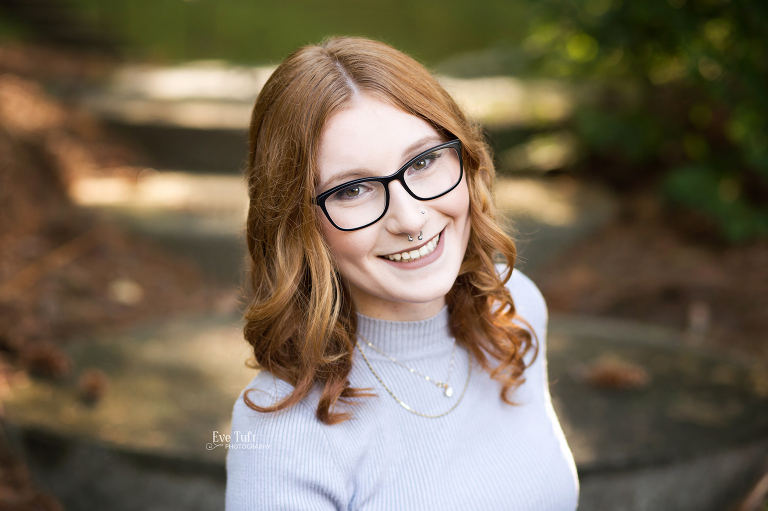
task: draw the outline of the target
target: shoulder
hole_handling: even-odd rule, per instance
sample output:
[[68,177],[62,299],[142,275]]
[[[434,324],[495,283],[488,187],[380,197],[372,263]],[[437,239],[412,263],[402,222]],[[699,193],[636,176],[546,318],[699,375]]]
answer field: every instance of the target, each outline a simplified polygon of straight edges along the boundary
[[[292,443],[295,439],[291,437],[295,434],[314,434],[319,437],[323,436],[322,425],[316,418],[313,410],[303,401],[289,408],[274,412],[259,412],[249,407],[244,400],[246,396],[254,404],[260,407],[269,407],[285,399],[294,390],[292,385],[262,370],[245,388],[240,394],[234,406],[232,414],[231,442],[244,438],[250,432],[252,438],[257,430],[262,439],[266,441],[266,445],[274,446],[279,448],[283,442]],[[235,451],[230,449],[230,453]]]
[[262,370],[241,393],[234,405],[227,462],[226,510],[276,508],[291,502],[300,508],[310,504],[319,509],[335,509],[345,498],[345,485],[323,427],[314,415],[314,411],[304,401],[279,412],[264,413],[251,409],[244,401],[245,392],[256,406],[266,407],[284,399],[294,388],[289,384]]

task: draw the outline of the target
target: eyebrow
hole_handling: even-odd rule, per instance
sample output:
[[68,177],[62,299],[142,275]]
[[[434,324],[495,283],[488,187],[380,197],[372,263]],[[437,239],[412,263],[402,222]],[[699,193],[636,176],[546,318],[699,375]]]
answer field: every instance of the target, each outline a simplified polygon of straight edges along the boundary
[[[327,190],[344,183],[362,177],[377,177],[371,174],[367,169],[362,168],[358,168],[345,171],[335,175],[324,185],[319,189]],[[439,144],[444,140],[438,135],[428,135],[418,140],[406,148],[403,152],[403,160],[407,161],[409,153],[416,157],[415,151],[422,148],[428,143],[433,142]],[[330,183],[338,183],[331,186]]]

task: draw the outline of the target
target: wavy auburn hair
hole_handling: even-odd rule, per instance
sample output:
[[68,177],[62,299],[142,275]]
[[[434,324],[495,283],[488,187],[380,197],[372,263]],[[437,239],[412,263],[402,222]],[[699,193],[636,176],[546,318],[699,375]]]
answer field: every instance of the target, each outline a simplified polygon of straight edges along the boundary
[[[355,398],[376,396],[369,389],[351,388],[348,378],[352,368],[357,326],[354,306],[321,233],[318,209],[310,203],[317,184],[317,157],[321,134],[328,119],[360,94],[371,95],[430,123],[446,139],[459,138],[462,144],[465,173],[469,192],[471,235],[457,279],[446,297],[452,334],[501,385],[500,399],[513,406],[506,393],[524,383],[524,355],[533,348],[538,357],[538,341],[534,344],[528,331],[512,321],[518,317],[533,331],[528,322],[518,316],[511,295],[506,287],[516,258],[515,244],[499,225],[492,193],[495,176],[491,154],[478,125],[471,123],[450,96],[420,63],[383,43],[361,38],[336,37],[296,50],[278,66],[257,97],[250,125],[250,149],[246,178],[250,202],[246,224],[250,286],[244,336],[253,348],[256,365],[294,386],[293,393],[271,407],[259,407],[244,393],[246,405],[260,413],[287,409],[304,399],[316,384],[323,387],[315,415],[324,424],[336,424],[352,418],[351,414],[331,411],[338,401],[351,404]],[[507,261],[507,271],[499,277],[493,262],[496,255]],[[500,363],[494,368],[488,363],[488,355]]]

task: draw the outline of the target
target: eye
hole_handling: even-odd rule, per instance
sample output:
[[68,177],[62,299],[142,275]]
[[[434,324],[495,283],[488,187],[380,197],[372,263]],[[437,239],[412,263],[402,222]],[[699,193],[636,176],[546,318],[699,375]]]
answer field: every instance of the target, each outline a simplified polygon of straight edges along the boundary
[[442,153],[439,151],[435,151],[424,156],[420,158],[412,164],[410,168],[415,171],[421,171],[427,168],[432,166],[441,155]]
[[333,194],[331,198],[333,200],[337,200],[342,201],[355,199],[365,195],[368,190],[368,188],[365,184],[361,183],[360,184],[352,185],[348,187],[344,188]]

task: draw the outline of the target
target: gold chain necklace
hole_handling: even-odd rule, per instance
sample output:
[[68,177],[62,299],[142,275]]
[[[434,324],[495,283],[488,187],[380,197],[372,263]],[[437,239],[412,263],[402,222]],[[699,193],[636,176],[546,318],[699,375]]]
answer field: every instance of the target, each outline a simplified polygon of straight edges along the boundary
[[[386,385],[375,371],[366,356],[358,340],[356,344],[369,368],[377,379],[389,394],[403,407],[410,412],[423,417],[431,418],[435,418],[443,416],[449,413],[456,408],[463,398],[468,386],[471,374],[472,362],[471,353],[468,353],[468,374],[466,383],[461,395],[455,404],[450,409],[443,413],[436,415],[430,415],[421,413],[414,410],[409,406],[394,395],[394,394]],[[360,335],[366,342],[369,346],[374,347],[361,335]],[[380,353],[382,352],[377,349]]]
[[407,369],[412,373],[422,376],[426,381],[434,383],[439,388],[445,388],[444,393],[447,397],[451,397],[453,394],[453,389],[449,383],[453,365],[456,347],[456,343],[454,342],[453,350],[447,380],[444,382],[434,379],[420,373],[414,369],[405,365],[377,348],[364,337],[360,333],[360,337],[373,349],[379,353],[387,357],[394,362]]

